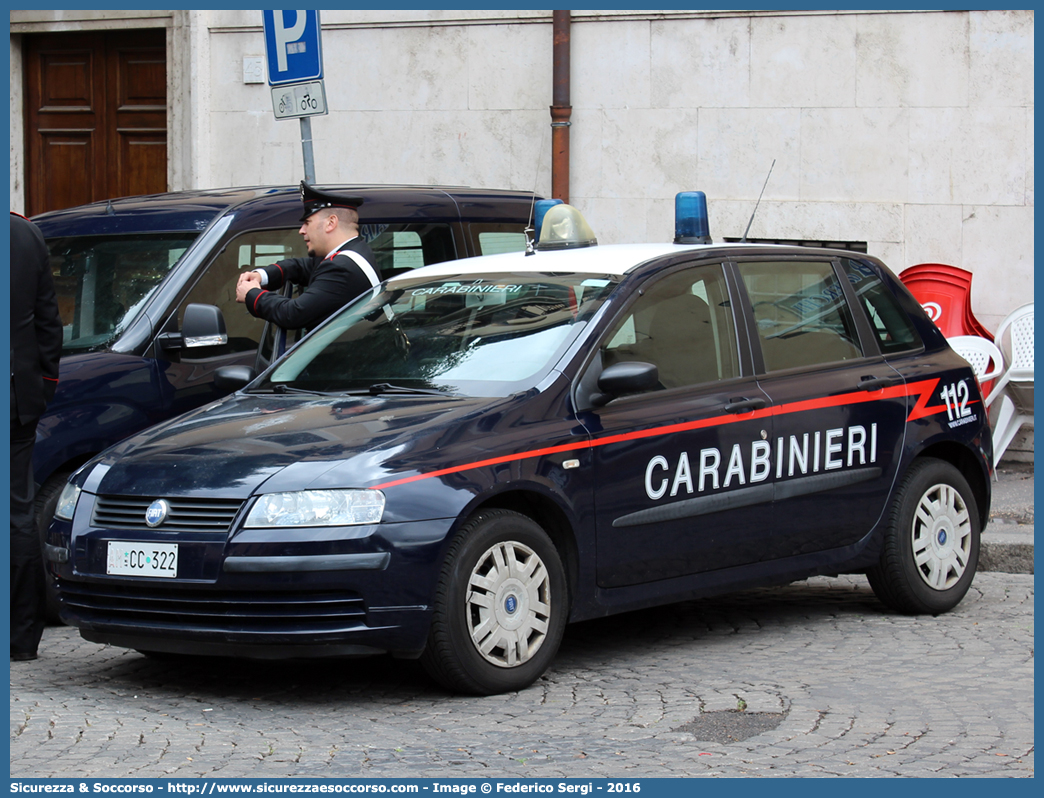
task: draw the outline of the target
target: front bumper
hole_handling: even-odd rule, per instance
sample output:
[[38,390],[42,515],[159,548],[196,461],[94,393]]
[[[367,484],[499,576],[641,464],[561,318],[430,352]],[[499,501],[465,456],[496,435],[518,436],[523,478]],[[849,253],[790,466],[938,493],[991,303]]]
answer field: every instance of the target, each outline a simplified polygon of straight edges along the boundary
[[[56,575],[62,621],[78,628],[85,639],[139,650],[271,659],[301,657],[357,656],[384,653],[407,657],[418,656],[426,644],[442,546],[453,520],[442,520],[345,528],[257,530],[232,536],[180,533],[173,537],[148,530],[73,528],[75,523],[53,522],[46,551],[50,569]],[[107,575],[106,552],[109,540],[178,543],[179,557],[177,578]]]

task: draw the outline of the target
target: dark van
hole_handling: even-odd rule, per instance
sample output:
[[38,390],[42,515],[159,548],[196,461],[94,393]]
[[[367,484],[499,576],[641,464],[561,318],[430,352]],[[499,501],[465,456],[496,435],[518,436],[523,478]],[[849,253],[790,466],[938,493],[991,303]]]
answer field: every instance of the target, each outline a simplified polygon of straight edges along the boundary
[[[264,366],[281,348],[281,336],[235,302],[235,285],[239,272],[306,253],[299,231],[302,208],[298,186],[200,190],[116,199],[38,215],[34,218],[47,240],[64,329],[64,341],[58,392],[39,425],[34,456],[38,518],[42,536],[53,515],[54,505],[71,472],[100,451],[142,429],[211,401],[228,392],[215,382],[215,370],[229,365]],[[529,192],[453,187],[326,185],[321,189],[365,198],[360,210],[361,233],[370,243],[384,277],[436,262],[522,249],[535,197]],[[224,337],[212,335],[223,326]]]

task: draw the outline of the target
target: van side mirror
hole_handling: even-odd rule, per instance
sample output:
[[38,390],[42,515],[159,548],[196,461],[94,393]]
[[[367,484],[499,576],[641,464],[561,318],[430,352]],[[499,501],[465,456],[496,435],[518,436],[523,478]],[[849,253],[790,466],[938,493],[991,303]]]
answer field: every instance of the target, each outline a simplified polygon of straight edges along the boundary
[[640,393],[655,389],[659,386],[658,368],[654,364],[637,361],[629,361],[611,365],[602,372],[598,379],[599,393],[594,393],[590,398],[591,403],[596,407],[604,406],[614,399],[624,395]]
[[204,304],[192,303],[186,306],[180,333],[165,333],[158,337],[162,349],[186,349],[224,345],[229,343],[224,319],[221,311],[217,306]]
[[193,303],[186,306],[182,327],[183,344],[185,348],[223,345],[227,344],[228,340],[225,323],[221,310],[217,306]]

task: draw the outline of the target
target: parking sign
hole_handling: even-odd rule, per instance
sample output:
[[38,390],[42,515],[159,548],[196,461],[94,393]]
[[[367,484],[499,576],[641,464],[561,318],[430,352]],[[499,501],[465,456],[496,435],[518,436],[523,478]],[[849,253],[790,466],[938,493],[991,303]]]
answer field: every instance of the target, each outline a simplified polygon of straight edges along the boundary
[[318,10],[266,10],[262,12],[268,68],[268,83],[272,86],[323,79],[323,66],[319,14]]

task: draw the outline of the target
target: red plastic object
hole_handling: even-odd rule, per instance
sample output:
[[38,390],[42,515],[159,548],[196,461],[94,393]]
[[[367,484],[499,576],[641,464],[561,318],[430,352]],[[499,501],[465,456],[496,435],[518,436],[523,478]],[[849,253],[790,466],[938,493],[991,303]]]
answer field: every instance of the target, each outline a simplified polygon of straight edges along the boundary
[[929,316],[946,337],[962,335],[976,335],[992,341],[994,336],[974,317],[971,306],[971,291],[972,273],[947,264],[923,263],[904,270],[899,277],[926,311]]

